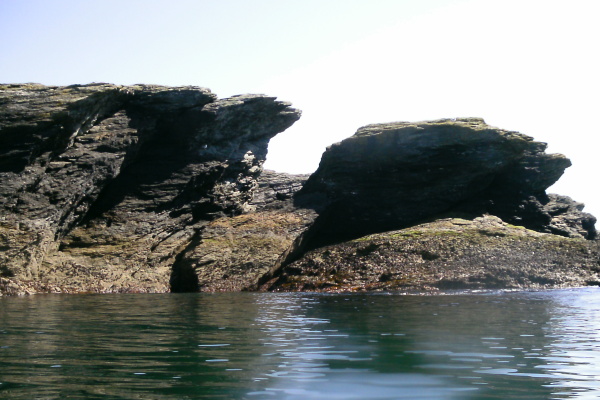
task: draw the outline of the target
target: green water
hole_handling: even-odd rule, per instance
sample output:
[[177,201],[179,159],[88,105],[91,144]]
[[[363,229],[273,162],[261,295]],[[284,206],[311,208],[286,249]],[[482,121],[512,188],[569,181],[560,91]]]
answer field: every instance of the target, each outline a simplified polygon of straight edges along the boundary
[[44,295],[16,298],[0,298],[0,399],[434,399],[599,399],[600,391],[600,288],[538,292],[468,293],[437,296],[412,296],[388,294],[344,295],[248,293],[219,294],[110,295]]

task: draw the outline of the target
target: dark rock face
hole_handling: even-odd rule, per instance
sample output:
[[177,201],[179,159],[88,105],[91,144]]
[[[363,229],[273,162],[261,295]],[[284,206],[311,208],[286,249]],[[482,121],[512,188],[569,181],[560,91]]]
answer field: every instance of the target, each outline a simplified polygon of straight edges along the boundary
[[301,114],[288,104],[267,96],[245,95],[220,100],[208,90],[196,87],[124,86],[93,84],[84,86],[48,87],[40,85],[4,85],[0,87],[0,206],[2,210],[0,241],[2,273],[45,286],[39,290],[73,286],[78,290],[103,291],[168,291],[172,263],[207,222],[221,216],[240,214],[248,208],[265,158],[269,139],[295,122]]
[[474,287],[526,287],[598,283],[598,241],[593,241],[596,218],[582,211],[583,205],[563,196],[545,194],[546,188],[556,181],[570,164],[566,157],[544,153],[545,145],[521,134],[490,127],[479,118],[371,125],[360,129],[356,135],[330,147],[314,175],[294,175],[262,170],[270,138],[293,124],[301,114],[288,104],[263,95],[245,95],[219,100],[209,90],[197,87],[127,86],[99,84],[52,87],[29,85],[0,85],[0,294],[47,292],[131,292],[281,290],[381,290]]
[[474,216],[487,213],[499,216],[505,221],[525,226],[538,231],[562,234],[567,236],[592,238],[595,233],[591,217],[570,206],[568,218],[562,218],[562,222],[554,221],[560,207],[550,205],[555,201],[545,195],[545,189],[556,182],[570,162],[564,155],[544,153],[546,145],[522,134],[487,126],[482,119],[470,118],[416,123],[398,123],[370,125],[362,128],[353,136],[332,146],[324,153],[319,168],[310,178],[298,196],[297,202],[310,201],[311,196],[319,200],[315,203],[320,215],[313,229],[310,248],[343,241],[371,233],[404,228],[443,213],[467,213]]
[[569,237],[583,237],[587,239],[597,239],[597,234],[595,228],[595,224],[597,220],[593,215],[583,212],[585,205],[575,201],[569,197],[554,194],[550,194],[545,198],[541,196],[543,206],[542,211],[550,216],[550,223],[547,231],[559,235]]

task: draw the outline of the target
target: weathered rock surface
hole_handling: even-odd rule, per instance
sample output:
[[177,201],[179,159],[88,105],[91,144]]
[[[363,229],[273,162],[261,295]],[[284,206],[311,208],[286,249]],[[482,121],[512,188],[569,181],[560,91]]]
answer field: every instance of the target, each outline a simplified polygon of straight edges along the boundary
[[285,267],[277,280],[270,282],[266,289],[278,291],[312,291],[343,292],[380,290],[397,291],[428,291],[444,289],[537,288],[596,285],[600,285],[600,242],[536,232],[525,228],[507,224],[497,217],[484,216],[472,220],[446,218],[400,230],[367,236],[340,244],[324,247],[310,251],[299,260]]
[[563,198],[546,196],[545,190],[557,180],[572,163],[562,154],[545,154],[546,144],[538,142],[525,135],[488,126],[481,118],[466,118],[414,123],[395,123],[370,125],[359,129],[355,135],[331,146],[323,155],[319,168],[310,178],[298,196],[298,202],[307,201],[311,196],[319,199],[315,207],[319,209],[320,215],[313,232],[312,248],[358,237],[366,234],[404,228],[441,213],[468,213],[475,216],[487,213],[498,216],[508,222],[524,226],[534,230],[590,239],[595,235],[594,218]]
[[269,280],[299,245],[296,241],[301,239],[318,215],[312,208],[293,207],[293,196],[302,186],[309,176],[279,173],[265,170],[259,179],[259,186],[250,205],[251,209],[248,213],[228,218],[217,219],[207,224],[188,248],[180,254],[174,266],[173,291],[227,291],[256,290],[265,281]]
[[295,195],[304,185],[310,176],[310,174],[292,174],[284,173],[268,170],[264,170],[259,179],[259,186],[255,192],[250,205],[260,210],[267,209],[271,210],[276,209],[292,209],[294,206],[292,201]]
[[247,210],[265,159],[269,139],[295,122],[301,114],[288,104],[263,95],[247,95],[218,100],[208,89],[195,87],[125,86],[93,84],[64,87],[48,87],[40,85],[4,85],[0,87],[0,208],[0,261],[2,276],[12,278],[11,291],[87,291],[102,292],[125,291],[168,291],[173,280],[173,265],[180,253],[193,243],[204,226],[217,217],[239,215]]
[[295,122],[301,113],[272,97],[248,94],[220,100],[208,90],[196,87],[126,86],[99,84],[52,87],[29,85],[0,85],[0,295],[42,292],[127,292],[279,290],[400,290],[472,287],[543,287],[598,283],[598,242],[594,240],[596,218],[583,212],[583,205],[563,196],[545,194],[546,188],[556,181],[571,163],[565,156],[544,153],[545,145],[521,134],[491,127],[478,118],[370,125],[327,150],[317,171],[311,176],[262,171],[269,139]]

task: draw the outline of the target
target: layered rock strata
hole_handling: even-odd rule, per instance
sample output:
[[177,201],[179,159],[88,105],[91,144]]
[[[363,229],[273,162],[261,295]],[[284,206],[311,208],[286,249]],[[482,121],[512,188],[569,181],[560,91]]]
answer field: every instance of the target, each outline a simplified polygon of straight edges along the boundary
[[265,158],[269,139],[295,122],[301,114],[287,103],[263,95],[247,95],[218,100],[208,89],[195,87],[127,86],[93,84],[64,87],[48,87],[40,85],[5,85],[0,88],[0,149],[0,208],[0,264],[4,278],[14,278],[4,284],[16,291],[77,291],[110,292],[121,291],[162,292],[170,290],[171,282],[179,283],[173,267],[181,253],[197,240],[205,225],[218,217],[238,215],[248,210]]
[[312,175],[292,175],[262,170],[269,138],[293,124],[301,114],[287,103],[262,95],[244,95],[220,100],[208,90],[199,87],[125,86],[99,84],[52,87],[33,85],[0,85],[0,294],[48,292],[134,292],[280,290],[409,290],[487,287],[550,287],[599,283],[595,218],[583,212],[583,205],[567,197],[545,193],[571,163],[565,156],[545,153],[545,145],[525,135],[488,126],[481,118],[369,125],[325,152],[318,170]]

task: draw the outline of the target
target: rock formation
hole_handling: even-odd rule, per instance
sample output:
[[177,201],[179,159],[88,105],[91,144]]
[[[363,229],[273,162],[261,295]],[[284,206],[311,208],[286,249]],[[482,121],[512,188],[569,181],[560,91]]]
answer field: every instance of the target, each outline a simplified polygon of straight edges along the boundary
[[295,122],[301,114],[288,104],[263,95],[244,95],[220,100],[207,89],[194,87],[128,86],[98,84],[57,87],[29,84],[0,86],[0,294],[47,292],[135,292],[277,290],[382,290],[464,287],[508,287],[555,286],[598,282],[598,256],[594,217],[582,211],[583,205],[563,196],[545,194],[571,163],[565,156],[544,153],[545,145],[525,135],[488,126],[479,118],[370,125],[326,151],[315,174],[298,176],[262,170],[269,139]]
[[312,204],[320,215],[305,233],[300,257],[292,257],[263,288],[270,290],[320,290],[324,291],[445,289],[450,288],[482,288],[553,287],[599,283],[600,250],[594,225],[597,219],[583,211],[583,205],[565,196],[546,194],[546,189],[560,177],[571,162],[562,154],[545,154],[546,145],[519,133],[490,127],[481,119],[467,118],[414,123],[377,124],[363,127],[353,136],[328,148],[317,171],[312,174],[295,199],[297,205]]
[[[414,123],[399,123],[370,125],[362,128],[353,136],[332,146],[324,153],[319,168],[310,178],[300,193],[299,202],[305,196],[319,196],[320,216],[311,248],[342,241],[372,233],[404,228],[442,213],[466,213],[475,216],[487,213],[498,216],[507,222],[525,226],[534,230],[590,239],[595,235],[594,217],[584,213],[570,199],[558,196],[548,197],[544,191],[557,180],[571,163],[564,155],[544,153],[546,145],[522,134],[488,126],[483,120],[474,118]],[[569,210],[569,219],[559,216]]]
[[5,285],[29,286],[31,291],[168,291],[174,264],[182,251],[195,242],[202,227],[217,217],[239,215],[248,209],[265,158],[269,139],[295,122],[301,114],[288,104],[267,96],[247,95],[218,100],[209,90],[195,87],[125,86],[93,84],[64,87],[47,87],[39,85],[3,85],[0,92],[0,206],[2,210],[0,224],[0,263],[4,277],[15,277]]

